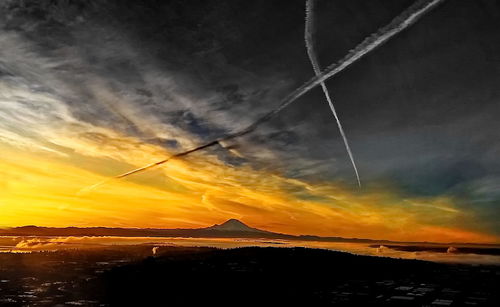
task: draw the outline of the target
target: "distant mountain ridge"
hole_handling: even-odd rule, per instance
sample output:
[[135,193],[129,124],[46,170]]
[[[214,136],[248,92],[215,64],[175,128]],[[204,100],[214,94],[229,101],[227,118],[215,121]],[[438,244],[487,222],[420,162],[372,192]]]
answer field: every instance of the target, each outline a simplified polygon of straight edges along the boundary
[[209,227],[204,228],[182,229],[129,228],[88,227],[83,228],[77,227],[66,227],[62,228],[52,227],[42,227],[30,225],[6,229],[0,229],[0,236],[113,236],[136,237],[140,236],[161,237],[234,237],[255,238],[292,239],[297,237],[295,236],[266,231],[251,227],[236,219],[231,219],[221,224],[215,224]]
[[[184,229],[128,228],[88,227],[83,228],[77,227],[66,227],[62,228],[52,227],[42,227],[30,225],[5,229],[0,229],[0,236],[74,236],[78,237],[85,236],[109,236],[132,237],[181,237],[204,238],[242,238],[295,240],[308,241],[331,242],[375,243],[417,243],[434,244],[430,242],[403,242],[384,240],[362,239],[358,238],[324,237],[309,235],[293,235],[271,232],[251,227],[236,219],[230,219],[223,223],[204,228]],[[485,244],[461,243],[459,244],[482,245],[497,245],[495,244]],[[447,243],[435,243],[438,244],[449,244]]]
[[113,236],[136,237],[140,236],[161,237],[205,237],[214,238],[218,237],[229,238],[251,238],[274,239],[301,240],[310,240],[314,237],[308,236],[297,236],[272,232],[251,227],[236,219],[230,219],[221,224],[215,224],[209,227],[204,228],[184,229],[166,229],[144,228],[119,228],[97,227],[87,227],[83,228],[75,227],[66,227],[62,228],[52,227],[41,227],[32,225],[5,229],[0,229],[0,236]]

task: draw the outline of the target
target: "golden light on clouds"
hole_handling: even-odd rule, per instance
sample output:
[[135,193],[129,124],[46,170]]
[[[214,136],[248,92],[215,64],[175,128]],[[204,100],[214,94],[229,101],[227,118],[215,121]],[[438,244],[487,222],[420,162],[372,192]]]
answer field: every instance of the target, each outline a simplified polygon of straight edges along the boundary
[[115,141],[104,144],[91,138],[60,138],[60,143],[89,155],[94,168],[106,168],[106,174],[87,170],[70,158],[37,151],[21,151],[17,148],[5,145],[0,147],[3,158],[0,162],[0,184],[2,191],[0,198],[1,226],[18,226],[30,224],[48,226],[97,226],[120,227],[181,228],[202,227],[221,222],[229,218],[238,218],[255,227],[282,233],[421,241],[457,241],[490,242],[498,240],[493,236],[456,227],[455,220],[464,218],[462,212],[453,206],[453,200],[442,197],[419,199],[404,199],[388,187],[373,187],[362,190],[353,190],[335,182],[309,183],[300,180],[287,178],[277,173],[256,170],[248,166],[228,166],[212,155],[199,153],[182,160],[172,160],[160,168],[122,180],[113,180],[91,191],[78,194],[81,189],[107,178],[109,174],[117,174],[131,167],[127,164],[109,163],[110,158],[116,161],[133,161],[138,166],[153,162],[170,154],[161,148],[153,145],[146,145],[132,138],[115,135]]

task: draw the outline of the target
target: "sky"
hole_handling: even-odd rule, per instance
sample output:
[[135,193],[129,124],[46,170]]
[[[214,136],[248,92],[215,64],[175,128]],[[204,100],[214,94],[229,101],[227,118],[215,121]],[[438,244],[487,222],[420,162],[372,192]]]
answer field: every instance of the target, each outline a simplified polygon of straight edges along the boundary
[[[250,134],[163,164],[156,168],[118,180],[112,180],[90,191],[86,187],[242,129],[278,105],[281,99],[315,75],[304,44],[305,1],[294,0],[258,0],[86,1],[6,0],[0,2],[0,228],[27,225],[180,228],[205,227],[235,217],[254,227],[283,233],[414,241],[500,243],[500,125],[499,119],[500,77],[500,2],[492,0],[447,0],[421,18],[418,22],[326,82],[351,147],[362,184],[359,188],[340,133],[320,87],[312,90]],[[412,5],[413,0],[316,0],[313,39],[320,67],[327,67]]]

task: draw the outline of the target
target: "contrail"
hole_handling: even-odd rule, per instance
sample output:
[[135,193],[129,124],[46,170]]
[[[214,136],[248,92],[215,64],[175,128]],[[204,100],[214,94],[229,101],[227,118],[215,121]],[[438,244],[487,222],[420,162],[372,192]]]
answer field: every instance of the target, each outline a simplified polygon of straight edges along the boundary
[[340,61],[329,66],[319,75],[314,77],[282,99],[278,107],[267,113],[245,128],[184,152],[176,154],[168,158],[111,178],[110,179],[122,178],[165,163],[173,158],[184,156],[189,154],[215,145],[222,141],[233,139],[247,134],[253,131],[262,124],[268,121],[281,111],[313,88],[339,73],[358,60],[416,22],[416,21],[445,0],[419,0],[412,5],[389,23],[365,39],[353,49],[344,57]]
[[[304,35],[307,53],[315,74],[316,76],[320,76],[321,72],[318,60],[314,50],[313,43],[313,37],[312,37],[314,30],[314,14],[315,0],[306,0],[305,34]],[[320,84],[324,93],[326,99],[335,119],[347,151],[349,157],[352,165],[354,169],[357,181],[359,187],[361,187],[361,183],[359,175],[356,164],[345,133],[335,108],[332,101],[327,87],[325,83],[321,82]]]
[[81,189],[77,194],[83,194],[92,190],[114,179],[119,179],[136,173],[141,172],[165,163],[172,159],[184,156],[196,151],[198,151],[212,146],[219,143],[219,139],[214,141],[210,142],[187,151],[182,152],[171,156],[163,160],[149,164],[140,168],[135,169],[119,175],[106,179],[88,187]]

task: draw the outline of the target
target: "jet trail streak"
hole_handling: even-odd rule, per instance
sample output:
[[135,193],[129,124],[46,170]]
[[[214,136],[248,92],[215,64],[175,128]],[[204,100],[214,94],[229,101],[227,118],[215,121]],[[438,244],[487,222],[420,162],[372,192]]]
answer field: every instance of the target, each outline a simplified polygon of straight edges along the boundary
[[157,166],[165,163],[172,159],[184,156],[196,151],[203,150],[201,149],[207,148],[219,143],[219,141],[217,140],[195,148],[190,150],[175,154],[163,160],[149,164],[140,168],[135,169],[127,172],[107,179],[85,188],[79,191],[79,194],[85,193],[90,191],[114,179],[119,179],[140,172],[144,171]]
[[[305,42],[308,56],[316,76],[320,76],[321,72],[318,60],[314,50],[313,38],[314,16],[314,0],[306,0],[306,8],[305,31]],[[361,187],[361,183],[359,175],[354,159],[353,155],[351,150],[345,133],[335,108],[332,101],[327,87],[325,83],[321,82],[320,84],[324,93],[326,99],[335,119],[347,151],[349,158],[354,169],[357,181],[359,187]]]
[[233,139],[247,134],[253,131],[262,124],[270,120],[280,112],[306,93],[323,82],[339,73],[373,50],[380,46],[399,33],[415,23],[422,17],[445,0],[419,0],[412,5],[395,18],[387,25],[381,28],[361,42],[344,57],[340,61],[329,66],[319,75],[314,77],[282,99],[278,107],[267,113],[245,128],[194,148],[187,151],[176,154],[166,159],[128,172],[111,178],[122,178],[145,170],[162,164],[173,158],[184,156],[189,154],[215,145],[222,141]]

